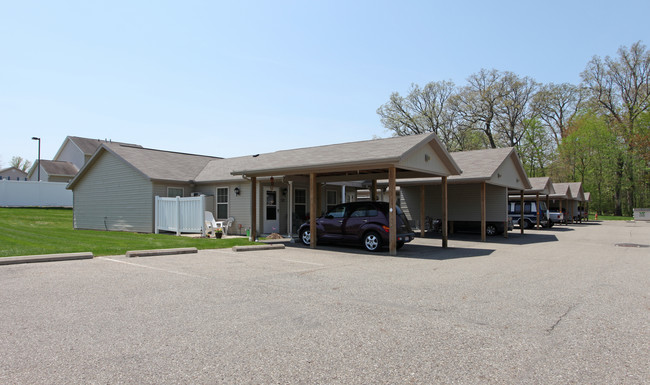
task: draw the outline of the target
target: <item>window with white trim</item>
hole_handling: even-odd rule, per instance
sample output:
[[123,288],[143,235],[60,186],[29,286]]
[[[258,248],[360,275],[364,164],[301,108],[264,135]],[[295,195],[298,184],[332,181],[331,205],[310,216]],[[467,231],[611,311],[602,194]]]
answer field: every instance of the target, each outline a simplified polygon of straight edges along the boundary
[[180,187],[168,187],[167,190],[167,196],[170,197],[183,197],[184,195],[184,188]]
[[216,213],[218,219],[228,219],[228,188],[217,188],[217,203],[216,201],[217,207]]

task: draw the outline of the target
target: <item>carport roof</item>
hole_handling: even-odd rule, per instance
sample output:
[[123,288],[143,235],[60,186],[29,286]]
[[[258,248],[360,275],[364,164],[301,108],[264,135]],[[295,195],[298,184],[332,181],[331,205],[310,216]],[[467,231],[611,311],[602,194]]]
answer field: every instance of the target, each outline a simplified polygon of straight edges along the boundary
[[551,200],[552,199],[573,199],[569,186],[569,183],[553,183],[553,188],[555,192],[555,193],[550,195]]
[[250,156],[243,166],[234,170],[231,174],[252,177],[287,175],[292,176],[316,173],[320,176],[330,176],[334,180],[357,180],[368,179],[368,175],[385,174],[387,167],[397,167],[398,175],[421,176],[444,176],[460,174],[461,169],[445,149],[435,134],[427,134],[388,138],[295,149]]
[[531,183],[532,188],[524,190],[524,194],[531,194],[550,195],[555,193],[552,182],[550,177],[534,177],[529,179]]
[[[483,182],[515,189],[528,188],[532,187],[529,181],[522,164],[514,148],[513,147],[503,148],[456,152],[450,154],[462,170],[462,174],[448,177],[448,184],[457,184]],[[411,178],[409,179],[400,179],[397,184],[402,185],[439,184],[442,182],[437,178]],[[508,164],[509,160],[516,175],[512,180],[508,180],[507,176],[501,173]],[[387,183],[387,181],[382,181],[382,183]]]

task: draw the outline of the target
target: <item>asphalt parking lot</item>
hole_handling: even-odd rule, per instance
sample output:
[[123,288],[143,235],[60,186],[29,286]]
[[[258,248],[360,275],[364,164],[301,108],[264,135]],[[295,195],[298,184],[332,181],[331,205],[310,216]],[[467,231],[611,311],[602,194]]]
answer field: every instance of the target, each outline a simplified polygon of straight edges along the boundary
[[87,260],[0,266],[0,384],[141,383],[324,383],[328,384],[411,383],[520,383],[565,384],[569,383],[650,384],[650,248],[615,246],[619,243],[650,245],[650,223],[599,222],[529,232],[522,237],[515,231],[508,240],[496,236],[484,244],[470,236],[451,238],[450,249],[442,249],[438,239],[417,239],[391,258],[387,252],[371,254],[355,248],[328,246],[314,250],[298,245],[279,250],[234,253],[230,250],[201,251],[195,254],[141,258],[103,257]]

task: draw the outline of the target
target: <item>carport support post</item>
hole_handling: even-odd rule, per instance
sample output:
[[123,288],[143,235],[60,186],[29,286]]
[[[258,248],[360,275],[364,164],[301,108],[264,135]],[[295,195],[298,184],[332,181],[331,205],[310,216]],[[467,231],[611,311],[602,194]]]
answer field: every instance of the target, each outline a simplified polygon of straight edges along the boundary
[[425,202],[425,186],[421,184],[420,189],[420,235],[423,239],[425,236],[425,206],[424,208]]
[[310,248],[316,248],[317,244],[317,239],[316,234],[317,230],[316,228],[317,206],[317,192],[316,173],[310,173],[310,236]]
[[520,193],[520,217],[519,222],[520,228],[520,232],[523,236],[524,232],[524,224],[525,222],[524,217],[525,209],[524,194],[524,190],[522,189]]
[[257,213],[257,188],[256,177],[251,177],[251,221],[250,236],[250,240],[255,241],[256,239],[256,235]]
[[506,205],[507,203],[505,214],[504,229],[503,234],[504,238],[508,238],[508,224],[509,214],[509,210],[508,206],[510,205],[509,200],[508,186],[505,189],[505,195]]
[[389,254],[393,256],[397,255],[397,231],[396,208],[396,169],[394,166],[389,168]]
[[442,225],[441,223],[442,229],[442,248],[448,248],[448,210],[447,187],[447,176],[442,176],[442,182],[441,186],[442,190]]
[[486,182],[482,182],[480,188],[480,201],[481,206],[480,210],[481,220],[481,241],[486,242]]
[[375,179],[373,179],[371,184],[370,195],[370,200],[374,202],[375,201],[376,201],[377,180]]
[[536,229],[539,229],[540,227],[540,220],[539,197],[539,193],[536,193],[536,211],[537,215],[536,216],[537,218]]

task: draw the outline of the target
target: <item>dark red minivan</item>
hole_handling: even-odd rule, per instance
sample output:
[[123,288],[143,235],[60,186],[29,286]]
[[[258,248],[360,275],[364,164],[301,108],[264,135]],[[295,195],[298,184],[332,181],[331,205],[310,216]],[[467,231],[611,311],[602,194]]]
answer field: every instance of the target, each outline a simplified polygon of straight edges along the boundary
[[[340,204],[334,207],[316,220],[318,242],[357,244],[362,244],[368,251],[379,251],[383,245],[389,245],[389,205],[385,202],[377,202],[365,201]],[[406,217],[399,207],[397,207],[397,248],[401,248],[406,242],[413,240],[415,234],[410,227]],[[310,244],[311,235],[309,221],[300,226],[299,235],[301,242],[306,245]]]

